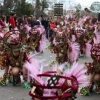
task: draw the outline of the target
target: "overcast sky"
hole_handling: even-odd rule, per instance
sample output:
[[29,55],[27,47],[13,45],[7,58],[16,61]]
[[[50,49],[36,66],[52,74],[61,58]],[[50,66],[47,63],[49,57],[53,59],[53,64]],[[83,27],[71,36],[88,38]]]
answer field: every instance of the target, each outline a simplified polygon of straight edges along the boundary
[[96,1],[100,2],[100,0],[75,0],[78,2],[82,5],[87,6],[89,7],[92,3]]
[[[100,0],[48,0],[46,1],[51,1],[56,3],[60,1],[60,3],[63,3],[64,4],[64,8],[66,8],[68,5],[69,1],[70,1],[72,5],[74,3],[77,4],[79,3],[84,7],[82,8],[86,7],[90,7],[92,3],[96,1],[100,2]],[[29,1],[32,2],[32,0],[27,0],[29,3]]]

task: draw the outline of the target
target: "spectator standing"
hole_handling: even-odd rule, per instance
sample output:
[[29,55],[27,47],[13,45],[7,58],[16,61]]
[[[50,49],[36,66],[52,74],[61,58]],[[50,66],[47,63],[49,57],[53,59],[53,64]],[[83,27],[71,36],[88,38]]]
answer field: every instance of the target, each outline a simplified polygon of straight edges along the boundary
[[42,16],[41,18],[40,16],[36,22],[36,25],[42,25],[41,20],[42,20]]
[[29,17],[25,16],[24,21],[25,21],[25,25],[28,24],[28,18]]
[[34,18],[34,16],[31,16],[30,25],[32,27],[34,27],[35,23]]
[[43,24],[43,25],[45,29],[46,30],[47,30],[49,22],[47,18],[45,18]]
[[30,21],[31,21],[31,17],[28,17],[27,20],[28,23],[26,24],[29,26],[31,26]]
[[2,21],[6,23],[6,17],[3,13],[2,16]]
[[36,21],[37,21],[36,17],[34,15],[34,25],[36,25]]
[[18,27],[19,29],[21,25],[25,25],[24,15],[20,15],[22,16],[18,19]]
[[51,21],[49,23],[46,33],[46,37],[47,39],[51,37],[52,37],[53,32],[52,29],[52,28],[56,28],[56,23],[55,19],[51,19]]
[[24,25],[25,24],[24,15],[21,15],[21,16],[18,20],[19,25]]
[[14,29],[16,25],[15,24],[15,19],[16,13],[12,13],[9,19],[9,30]]
[[0,16],[0,29],[2,29],[6,27],[6,25],[2,18],[2,16]]

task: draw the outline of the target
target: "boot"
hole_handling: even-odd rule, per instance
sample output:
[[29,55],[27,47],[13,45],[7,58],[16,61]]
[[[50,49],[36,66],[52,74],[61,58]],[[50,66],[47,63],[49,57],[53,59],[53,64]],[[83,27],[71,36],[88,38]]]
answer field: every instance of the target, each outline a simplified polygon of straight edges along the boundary
[[6,82],[8,75],[9,74],[4,74],[2,79],[2,76],[0,79],[0,85],[2,86],[6,86]]
[[13,75],[13,86],[17,86],[21,84],[21,82],[20,75],[17,76]]

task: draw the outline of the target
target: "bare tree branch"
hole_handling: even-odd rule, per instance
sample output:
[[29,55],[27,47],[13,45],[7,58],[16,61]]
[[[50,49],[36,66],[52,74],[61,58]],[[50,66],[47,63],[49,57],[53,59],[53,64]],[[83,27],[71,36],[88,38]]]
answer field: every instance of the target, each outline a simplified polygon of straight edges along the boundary
[[0,0],[0,5],[1,3],[0,8],[0,13],[1,13],[5,12],[8,8],[12,6],[13,3],[19,1],[17,0]]

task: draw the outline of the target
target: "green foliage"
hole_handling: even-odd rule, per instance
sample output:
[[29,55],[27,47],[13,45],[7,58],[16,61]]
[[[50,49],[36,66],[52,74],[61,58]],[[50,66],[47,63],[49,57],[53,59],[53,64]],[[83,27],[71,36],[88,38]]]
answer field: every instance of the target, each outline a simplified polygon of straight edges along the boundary
[[79,12],[81,9],[81,5],[79,4],[75,6],[76,12]]
[[44,9],[49,7],[48,2],[47,1],[49,0],[34,0],[36,1],[35,4],[36,2],[35,7],[33,7],[34,5],[32,7],[32,4],[28,2],[25,2],[29,0],[1,0],[3,4],[1,5],[0,6],[0,13],[4,13],[4,14],[8,15],[12,14],[10,13],[13,12],[13,11],[17,13],[18,17],[19,16],[23,14],[26,15],[30,16],[29,15],[33,14],[33,13],[35,10],[37,14],[39,15],[43,14],[41,15],[45,15],[44,10]]
[[0,3],[2,3],[2,5],[0,5],[0,13],[3,13],[9,15],[13,10],[14,12],[14,10],[17,6],[18,1],[21,1],[19,0],[0,0]]
[[100,11],[100,2],[93,2],[90,8],[92,11]]
[[36,12],[36,17],[42,16],[40,15],[46,16],[45,12],[44,14],[44,9],[49,7],[47,0],[43,0],[39,1],[41,0],[36,0],[36,5],[34,9]]
[[95,10],[93,5],[91,5],[90,9],[94,11]]
[[35,8],[39,10],[41,9],[39,8],[42,8],[41,11],[44,11],[44,8],[48,8],[49,6],[47,2],[47,0],[43,0],[39,1],[41,0],[36,0],[36,4]]
[[76,19],[77,21],[80,17],[81,6],[80,3],[75,6],[77,18]]
[[35,8],[36,8],[40,9],[40,0],[36,0],[36,4]]
[[48,8],[49,6],[47,2],[47,0],[42,0],[40,4],[40,5],[42,8],[41,12],[42,11],[43,12],[45,8]]
[[17,5],[16,9],[13,10],[18,14],[16,15],[22,15],[20,14],[24,15],[28,15],[28,16],[32,14],[33,14],[33,8],[32,4],[31,4],[27,2],[25,1],[27,0],[20,0],[18,3],[18,7]]
[[5,13],[3,14],[10,15],[12,11],[13,12],[16,12],[18,16],[22,14],[26,15],[30,16],[29,15],[33,14],[34,10],[32,4],[27,2],[25,1],[27,0],[2,0],[3,4],[2,2],[2,5],[0,5],[0,13]]

